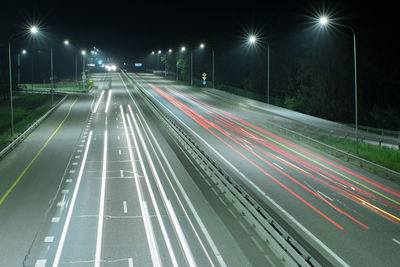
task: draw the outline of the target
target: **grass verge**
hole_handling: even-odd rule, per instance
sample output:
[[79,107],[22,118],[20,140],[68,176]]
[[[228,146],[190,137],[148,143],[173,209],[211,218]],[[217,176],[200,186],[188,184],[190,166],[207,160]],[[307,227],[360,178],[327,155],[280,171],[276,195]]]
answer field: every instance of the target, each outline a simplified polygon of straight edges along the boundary
[[[382,146],[378,146],[362,142],[359,142],[358,151],[359,152],[357,156],[395,171],[400,173],[400,150],[386,147]],[[323,143],[355,155],[355,140],[342,138],[323,134],[315,133],[308,133],[304,134],[310,137]]]
[[[0,112],[1,116],[0,125],[0,151],[4,148],[9,144],[17,137],[25,131],[31,125],[51,108],[51,95],[33,94],[26,94],[20,93],[16,95],[13,101],[14,133],[14,136],[11,136],[10,105],[9,101],[0,100]],[[54,103],[56,103],[63,97],[59,95],[54,95]]]

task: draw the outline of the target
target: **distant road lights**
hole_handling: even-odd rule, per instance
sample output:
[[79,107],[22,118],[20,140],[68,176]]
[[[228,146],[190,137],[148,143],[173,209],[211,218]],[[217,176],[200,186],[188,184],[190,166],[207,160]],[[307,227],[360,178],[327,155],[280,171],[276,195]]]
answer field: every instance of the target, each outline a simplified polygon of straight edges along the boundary
[[205,47],[204,43],[201,43],[200,46],[201,50],[202,49]]
[[25,50],[26,49],[22,50],[22,54],[26,54],[28,52]]
[[159,49],[158,54],[161,54],[163,52],[160,50]]
[[169,49],[168,52],[171,53],[172,53],[172,49]]
[[326,25],[328,22],[328,18],[324,16],[319,19],[319,23],[322,25]]
[[185,52],[186,51],[186,47],[184,46],[182,46],[181,49],[182,52]]
[[64,40],[64,45],[69,45],[69,40]]
[[152,51],[151,54],[154,55],[155,53],[156,52]]
[[83,50],[81,51],[81,55],[84,55],[82,56],[86,55],[86,51],[84,50]]

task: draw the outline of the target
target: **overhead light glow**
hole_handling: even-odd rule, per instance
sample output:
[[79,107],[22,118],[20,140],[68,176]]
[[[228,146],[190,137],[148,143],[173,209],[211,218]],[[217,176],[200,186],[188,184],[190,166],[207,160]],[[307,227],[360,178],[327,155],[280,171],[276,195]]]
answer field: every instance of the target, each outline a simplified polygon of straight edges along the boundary
[[38,28],[35,26],[31,26],[29,30],[31,34],[35,34],[38,33]]
[[249,37],[249,41],[252,45],[253,44],[256,42],[256,36],[252,35]]
[[324,16],[320,18],[319,21],[320,24],[325,25],[328,23],[328,18]]
[[86,55],[86,51],[84,50],[82,50],[81,53],[82,55]]
[[183,52],[187,49],[184,47],[185,46],[181,47],[181,51]]
[[204,48],[205,46],[202,42],[200,45],[200,48]]
[[64,43],[65,45],[69,45],[69,41],[67,40],[65,40]]
[[26,54],[28,52],[25,50],[26,49],[22,50],[22,54]]

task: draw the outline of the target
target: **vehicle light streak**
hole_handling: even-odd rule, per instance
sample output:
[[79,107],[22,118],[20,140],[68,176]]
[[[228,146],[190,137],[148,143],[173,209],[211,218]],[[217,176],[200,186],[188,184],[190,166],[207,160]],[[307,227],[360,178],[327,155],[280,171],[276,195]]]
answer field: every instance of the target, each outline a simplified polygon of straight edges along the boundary
[[128,150],[130,157],[131,165],[134,176],[135,183],[138,195],[139,202],[140,206],[147,239],[153,265],[156,266],[161,266],[161,263],[158,251],[152,228],[151,222],[149,219],[146,202],[145,202],[143,197],[138,174],[137,168],[135,162],[135,158],[133,153],[131,144],[127,128],[128,128],[126,122],[122,107],[120,104],[120,110],[123,121],[124,128],[125,134],[127,141],[128,146]]
[[105,113],[108,113],[109,105],[111,97],[112,92],[111,88],[108,92],[108,97],[105,110]]
[[[175,212],[170,203],[170,201],[167,197],[159,177],[158,172],[157,172],[152,159],[146,145],[130,106],[128,104],[129,113],[130,111],[131,118],[134,124],[143,148],[150,167],[151,167],[152,172],[165,206],[166,206],[168,214],[170,218],[175,230],[178,235],[178,238],[183,249],[186,258],[190,266],[197,266],[193,258],[190,248],[184,235],[181,227],[176,218]],[[131,123],[129,119],[128,121],[131,128]],[[152,191],[149,183],[148,185],[150,190]],[[138,153],[140,156],[140,152],[138,149]],[[160,216],[161,223],[162,222],[161,215]],[[145,176],[147,178],[147,172]],[[171,246],[171,252],[173,252]],[[176,262],[175,259],[176,266],[178,266]],[[166,235],[167,239],[169,237]]]
[[[356,190],[376,200],[377,197],[343,180],[338,177],[334,176],[327,172],[318,168],[314,165],[310,164],[298,159],[293,155],[292,156],[275,146],[268,145],[265,140],[259,138],[251,134],[250,134],[239,125],[224,118],[217,114],[210,114],[212,116],[217,118],[216,122],[234,131],[244,135],[249,138],[274,150],[290,158],[303,166],[306,165],[312,170],[318,169],[326,174],[336,180],[340,180],[340,182],[350,187],[356,187]],[[398,210],[399,206],[392,205],[392,203],[399,204],[398,202],[365,185],[358,182],[314,160],[266,136],[261,133],[258,133],[269,140],[321,166],[367,189],[376,194],[380,197],[382,202]],[[218,110],[190,96],[185,96],[185,94],[174,89],[166,88],[175,92],[192,103],[207,111],[208,114],[209,110],[202,106],[201,104],[210,108],[213,110]],[[238,121],[243,124],[248,125],[259,131],[265,132],[270,135],[281,141],[291,145],[298,148],[290,142],[282,139],[274,135],[262,130],[255,126],[239,119],[238,118],[223,111],[219,111],[231,118]],[[312,155],[321,160],[350,173],[358,177],[358,175],[351,172],[340,166],[322,158],[321,158],[310,152]],[[361,198],[363,198],[346,188],[344,188],[330,179],[330,182],[334,183],[347,191],[344,195],[354,200],[353,195],[355,195]],[[367,181],[386,191],[396,195],[398,193],[374,182]],[[249,127],[245,127],[249,130],[254,131]],[[368,180],[367,178],[359,177],[364,180]],[[299,150],[307,152],[304,148]],[[387,202],[388,199],[391,202]]]
[[[167,96],[168,94],[164,92],[156,86],[152,87],[153,89],[158,92],[168,100],[173,99],[172,104],[180,102],[181,107],[179,107],[182,111],[193,119],[205,128],[209,133],[213,135],[223,143],[239,155],[250,163],[260,171],[268,177],[277,183],[287,191],[297,198],[317,213],[326,219],[338,228],[342,230],[345,229],[329,217],[314,206],[308,202],[277,179],[272,176],[259,166],[251,160],[237,150],[220,137],[210,130],[210,127],[217,128],[218,126],[208,120],[188,107],[171,96]],[[204,123],[206,127],[203,126]]]
[[96,104],[95,109],[94,108],[93,113],[96,113],[100,103],[102,99],[104,94],[104,90],[102,90],[98,101]]

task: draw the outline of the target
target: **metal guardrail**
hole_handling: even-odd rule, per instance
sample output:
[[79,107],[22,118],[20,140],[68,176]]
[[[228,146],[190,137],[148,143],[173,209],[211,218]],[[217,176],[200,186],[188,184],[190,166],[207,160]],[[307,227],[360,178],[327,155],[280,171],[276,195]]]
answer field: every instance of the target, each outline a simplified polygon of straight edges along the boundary
[[0,152],[0,159],[10,152],[13,149],[27,137],[35,128],[39,126],[39,124],[45,120],[52,112],[64,102],[67,97],[67,95],[65,95],[61,100],[48,111],[43,115],[26,130],[19,136],[6,147],[2,150]]
[[[293,238],[282,228],[264,208],[260,206],[254,198],[250,196],[243,187],[242,187],[215,163],[178,125],[161,111],[153,102],[149,96],[137,86],[136,86],[154,113],[173,135],[205,172],[213,183],[219,190],[233,205],[237,209],[263,240],[265,245],[271,248],[276,254],[284,265],[291,266],[297,265],[302,266],[320,266],[320,264]],[[136,83],[134,79],[125,74],[127,78]]]
[[368,167],[368,169],[372,170],[376,173],[381,172],[385,174],[389,177],[398,179],[400,182],[400,173],[367,160],[351,154],[351,153],[347,152],[323,143],[312,138],[283,127],[267,121],[266,125],[274,128],[281,132],[285,133],[287,135],[291,134],[294,137],[298,139],[303,139],[309,142],[317,145],[326,149],[331,152],[337,156],[342,156],[348,161],[352,160],[359,163],[359,167]]

